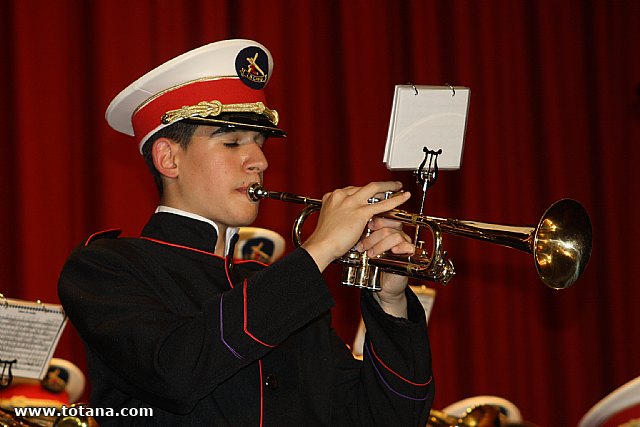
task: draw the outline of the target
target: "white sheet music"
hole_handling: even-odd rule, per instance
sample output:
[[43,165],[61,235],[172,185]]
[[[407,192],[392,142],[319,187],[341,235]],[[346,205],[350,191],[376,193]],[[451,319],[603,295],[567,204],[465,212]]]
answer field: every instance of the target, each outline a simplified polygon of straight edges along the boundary
[[66,323],[67,318],[60,305],[52,304],[44,304],[12,299],[1,299],[0,304],[0,359],[4,361],[16,360],[12,367],[13,377],[40,379],[44,377],[52,356]]
[[455,170],[461,167],[463,149],[470,93],[470,89],[466,87],[396,85],[383,161],[389,170],[417,170],[424,157],[423,146],[433,151],[443,150],[438,159],[439,168],[445,170]]

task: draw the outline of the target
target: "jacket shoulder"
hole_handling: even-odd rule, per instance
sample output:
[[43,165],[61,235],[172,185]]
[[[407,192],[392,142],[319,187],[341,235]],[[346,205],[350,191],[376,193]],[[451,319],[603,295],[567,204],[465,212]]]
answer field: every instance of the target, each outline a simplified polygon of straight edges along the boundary
[[93,242],[100,239],[117,239],[120,235],[122,233],[122,229],[109,229],[94,233],[88,237],[84,243],[84,246],[88,246]]

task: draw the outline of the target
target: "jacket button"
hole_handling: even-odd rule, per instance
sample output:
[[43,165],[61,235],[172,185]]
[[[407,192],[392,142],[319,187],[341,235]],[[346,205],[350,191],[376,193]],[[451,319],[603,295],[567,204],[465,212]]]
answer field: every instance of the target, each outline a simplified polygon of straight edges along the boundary
[[270,374],[266,376],[265,383],[264,383],[266,387],[272,390],[276,390],[279,386],[278,379],[276,375]]

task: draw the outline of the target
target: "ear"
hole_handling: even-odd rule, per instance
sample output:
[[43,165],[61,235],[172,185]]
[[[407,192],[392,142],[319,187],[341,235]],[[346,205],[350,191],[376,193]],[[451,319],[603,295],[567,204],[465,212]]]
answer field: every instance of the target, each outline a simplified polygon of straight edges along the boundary
[[176,178],[178,175],[178,168],[175,160],[177,152],[180,148],[179,144],[167,138],[158,138],[155,142],[152,148],[152,156],[154,165],[161,175],[171,178]]

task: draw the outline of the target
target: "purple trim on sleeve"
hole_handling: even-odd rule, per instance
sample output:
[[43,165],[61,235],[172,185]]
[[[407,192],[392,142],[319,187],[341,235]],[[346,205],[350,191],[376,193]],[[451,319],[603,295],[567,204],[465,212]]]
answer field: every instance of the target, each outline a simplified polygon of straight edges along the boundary
[[374,362],[369,349],[365,343],[364,348],[366,353],[368,357],[371,361],[371,363],[375,370],[378,376],[384,385],[393,393],[403,398],[414,401],[424,401],[428,399],[430,395],[428,392],[424,398],[416,398],[405,395],[393,389],[384,378],[382,374]]
[[246,359],[237,352],[228,344],[224,338],[224,334],[223,311],[223,295],[220,296],[219,310],[220,338],[224,345],[229,349],[231,353],[239,359],[244,360]]

